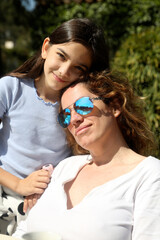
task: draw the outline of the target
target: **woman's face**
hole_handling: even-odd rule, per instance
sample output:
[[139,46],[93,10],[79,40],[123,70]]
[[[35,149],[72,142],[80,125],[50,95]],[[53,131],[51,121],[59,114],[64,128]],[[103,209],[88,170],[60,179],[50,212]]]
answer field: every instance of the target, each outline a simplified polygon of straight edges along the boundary
[[95,148],[101,145],[101,147],[106,144],[113,132],[117,123],[116,122],[116,115],[113,110],[109,108],[106,104],[104,104],[102,100],[95,100],[93,101],[94,107],[91,113],[88,114],[83,116],[77,113],[73,108],[73,104],[74,102],[82,97],[86,96],[91,98],[95,97],[99,97],[89,92],[86,87],[84,83],[78,83],[78,84],[74,86],[67,89],[64,93],[61,100],[62,108],[64,109],[68,107],[68,105],[71,110],[71,120],[68,129],[74,137],[77,143],[84,148],[90,151]]
[[81,76],[85,74],[90,69],[92,62],[92,58],[91,53],[86,47],[79,43],[73,42],[58,44],[51,45],[48,38],[46,38],[43,44],[42,49],[42,58],[45,59],[44,68],[44,74],[42,77],[45,82],[46,83],[44,84],[55,91],[59,90],[63,88],[76,80]]

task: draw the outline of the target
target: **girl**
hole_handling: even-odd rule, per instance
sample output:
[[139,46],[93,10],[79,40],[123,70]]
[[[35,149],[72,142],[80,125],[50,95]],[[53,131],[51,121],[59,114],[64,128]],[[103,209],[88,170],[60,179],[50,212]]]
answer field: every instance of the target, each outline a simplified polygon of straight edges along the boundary
[[[59,95],[59,91],[82,76],[86,75],[90,71],[97,71],[109,67],[108,60],[108,53],[107,48],[102,30],[96,26],[93,22],[87,19],[73,19],[64,23],[60,26],[48,37],[44,41],[42,47],[42,51],[27,61],[17,69],[1,79],[0,80],[0,118],[1,122],[0,137],[0,180],[1,188],[0,211],[1,219],[10,220],[11,224],[9,224],[8,235],[14,231],[15,224],[14,220],[16,215],[19,222],[19,211],[23,215],[22,206],[23,196],[27,196],[35,194],[42,194],[50,181],[50,175],[49,171],[41,170],[42,166],[51,163],[54,167],[64,158],[71,155],[71,152],[67,145],[64,133],[59,126],[56,119],[58,107],[59,106],[57,100]],[[24,209],[26,212],[27,203]],[[17,211],[17,201],[19,206]]]

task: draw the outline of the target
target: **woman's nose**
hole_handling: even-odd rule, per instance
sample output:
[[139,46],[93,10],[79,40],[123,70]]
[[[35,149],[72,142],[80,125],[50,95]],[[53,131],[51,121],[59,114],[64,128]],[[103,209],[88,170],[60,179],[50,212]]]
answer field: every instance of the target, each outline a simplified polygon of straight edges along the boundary
[[70,121],[72,125],[76,125],[83,122],[84,121],[84,117],[83,116],[79,114],[73,109],[71,112],[71,121]]

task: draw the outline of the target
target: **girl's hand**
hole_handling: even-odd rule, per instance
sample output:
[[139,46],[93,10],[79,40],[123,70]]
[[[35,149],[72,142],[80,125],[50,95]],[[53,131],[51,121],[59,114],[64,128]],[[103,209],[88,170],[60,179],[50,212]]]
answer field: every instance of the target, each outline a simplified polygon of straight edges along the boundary
[[51,178],[51,174],[47,171],[43,169],[36,171],[32,173],[27,177],[24,179],[20,179],[18,182],[16,192],[20,194],[20,195],[27,196],[34,194],[39,194],[41,195],[44,191],[48,185],[48,182],[49,184]]
[[37,201],[41,196],[41,194],[31,194],[33,195],[26,196],[24,200],[23,211],[25,214],[27,211],[27,209],[31,209],[36,203]]

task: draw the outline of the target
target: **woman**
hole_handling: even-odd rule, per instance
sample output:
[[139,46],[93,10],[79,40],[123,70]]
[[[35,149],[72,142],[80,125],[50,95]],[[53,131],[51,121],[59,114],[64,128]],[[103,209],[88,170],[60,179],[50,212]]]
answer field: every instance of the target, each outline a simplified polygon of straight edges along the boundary
[[[128,83],[119,76],[109,73],[103,72],[96,75],[90,75],[87,82],[83,81],[72,85],[63,92],[61,100],[62,110],[59,114],[58,119],[61,126],[68,129],[67,130],[81,147],[89,152],[89,154],[80,156],[75,156],[68,158],[60,163],[56,168],[53,173],[51,182],[44,193],[30,212],[26,221],[21,223],[16,232],[15,236],[18,237],[27,232],[38,231],[52,231],[60,234],[63,240],[144,240],[150,239],[155,240],[160,239],[160,231],[159,227],[160,217],[160,161],[152,156],[147,157],[141,154],[145,154],[152,144],[152,136],[148,128],[142,113],[141,103],[134,94]],[[74,146],[75,141],[71,140],[70,144]]]
[[[44,170],[40,170],[42,166],[49,163],[55,166],[62,160],[72,154],[67,145],[64,133],[57,123],[57,116],[59,104],[57,102],[60,90],[76,80],[92,71],[97,71],[105,68],[108,64],[108,58],[107,47],[102,30],[98,27],[89,19],[71,19],[61,25],[48,37],[44,40],[41,51],[7,76],[0,79],[0,122],[2,122],[0,133],[0,188],[0,218],[9,221],[13,220],[7,231],[9,235],[13,232],[15,216],[19,220],[26,210],[31,201],[29,196],[25,201],[24,209],[22,204],[17,208],[17,204],[23,202],[23,196],[28,196],[32,195],[35,203],[37,195],[41,195],[50,181],[50,175],[48,171]],[[0,223],[0,231],[5,232],[1,229],[2,224]]]

